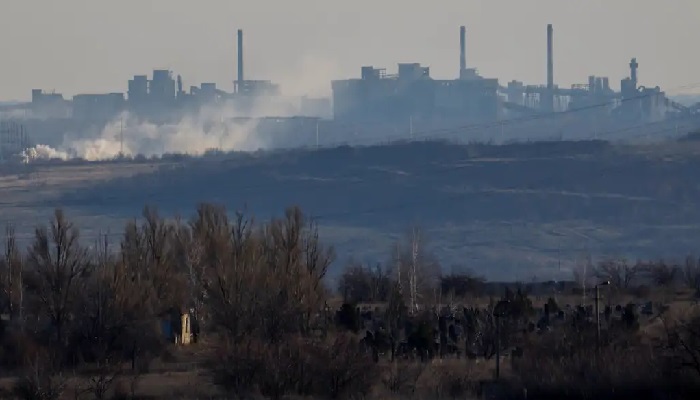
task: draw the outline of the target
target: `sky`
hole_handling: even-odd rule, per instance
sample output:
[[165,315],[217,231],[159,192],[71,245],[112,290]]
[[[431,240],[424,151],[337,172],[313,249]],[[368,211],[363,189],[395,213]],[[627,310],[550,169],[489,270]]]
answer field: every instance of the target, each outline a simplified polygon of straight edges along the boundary
[[247,79],[269,79],[281,84],[284,94],[330,95],[330,80],[359,77],[361,65],[385,66],[390,74],[399,62],[419,62],[430,67],[433,78],[456,78],[459,66],[459,25],[467,26],[467,63],[485,77],[498,78],[502,84],[514,79],[530,84],[543,84],[546,80],[546,24],[553,23],[555,82],[563,88],[575,83],[586,83],[588,75],[609,76],[612,87],[619,88],[619,80],[629,75],[628,63],[632,57],[638,58],[640,85],[659,86],[670,93],[700,92],[700,23],[700,0],[527,0],[352,0],[0,0],[0,100],[28,100],[33,87],[58,92],[68,97],[81,93],[126,92],[129,77],[163,68],[182,75],[185,87],[211,81],[230,92],[236,72],[236,29],[244,29]]

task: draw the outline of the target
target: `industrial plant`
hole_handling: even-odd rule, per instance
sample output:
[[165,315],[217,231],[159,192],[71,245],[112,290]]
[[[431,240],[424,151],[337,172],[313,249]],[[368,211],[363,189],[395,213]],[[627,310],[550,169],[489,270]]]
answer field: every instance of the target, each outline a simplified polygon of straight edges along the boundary
[[[243,30],[237,30],[237,69],[232,92],[226,92],[211,81],[185,89],[183,77],[168,70],[154,70],[151,76],[137,75],[128,81],[126,93],[79,94],[68,100],[58,93],[34,89],[30,103],[7,106],[0,110],[7,125],[20,115],[25,141],[50,144],[59,143],[63,132],[104,125],[125,111],[154,124],[180,120],[185,113],[196,112],[206,105],[223,104],[235,110],[238,123],[255,120],[261,133],[276,136],[290,135],[327,144],[332,137],[337,142],[349,135],[368,137],[388,132],[451,130],[458,139],[463,127],[482,127],[480,140],[496,134],[492,127],[500,123],[501,135],[506,130],[510,139],[531,138],[528,133],[536,132],[543,137],[582,137],[591,133],[669,123],[675,126],[694,127],[700,118],[700,103],[693,106],[683,106],[669,99],[661,88],[640,85],[638,75],[640,64],[635,57],[630,59],[629,76],[621,78],[619,91],[614,90],[609,77],[588,76],[587,82],[564,88],[556,84],[554,53],[554,30],[551,24],[546,26],[546,84],[534,85],[514,80],[502,84],[498,78],[484,77],[467,61],[467,30],[463,25],[459,30],[459,66],[455,79],[437,79],[431,76],[430,67],[415,63],[399,63],[396,73],[388,73],[384,67],[361,66],[359,77],[331,81],[332,98],[303,98],[286,99],[292,106],[282,115],[258,115],[255,105],[280,97],[280,86],[269,80],[250,80],[245,73]],[[17,140],[7,143],[0,148],[11,148]],[[14,138],[13,134],[3,134],[0,138]],[[519,121],[515,129],[512,121]]]

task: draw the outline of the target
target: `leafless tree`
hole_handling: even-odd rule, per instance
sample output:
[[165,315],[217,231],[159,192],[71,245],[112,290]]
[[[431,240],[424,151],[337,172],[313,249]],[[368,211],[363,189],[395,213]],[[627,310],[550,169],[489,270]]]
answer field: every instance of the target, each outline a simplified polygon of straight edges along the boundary
[[582,290],[582,301],[585,305],[586,302],[587,288],[589,288],[591,284],[591,280],[595,277],[595,271],[593,261],[591,256],[587,255],[582,263],[576,265],[573,271],[573,277],[575,282],[579,285]]
[[373,268],[356,262],[350,262],[339,278],[338,285],[338,293],[343,296],[344,302],[348,303],[369,302],[384,302],[388,300],[391,284],[391,278],[386,270],[381,265],[377,265]]
[[673,283],[677,275],[678,267],[667,263],[663,261],[657,261],[659,262],[651,263],[648,267],[650,277],[655,284],[660,287],[667,287]]
[[89,272],[91,265],[88,259],[86,250],[79,244],[79,233],[72,223],[67,220],[62,210],[56,210],[49,229],[42,227],[36,228],[34,241],[28,253],[28,269],[31,273],[33,290],[42,307],[42,311],[48,316],[57,343],[63,344],[66,337],[66,326],[83,289],[85,278]]
[[349,392],[358,395],[369,393],[376,373],[376,366],[368,355],[361,347],[357,340],[349,335],[339,335],[329,343],[325,344],[320,359],[316,364],[320,369],[316,371],[320,378],[322,391],[327,398],[335,399]]
[[390,276],[396,276],[399,281],[401,292],[405,297],[411,313],[415,313],[419,303],[423,303],[433,298],[441,273],[441,267],[435,256],[429,249],[428,239],[426,234],[422,229],[415,227],[410,230],[403,242],[396,245],[393,267],[398,271],[391,270]]
[[265,293],[256,293],[257,285],[264,283],[263,259],[264,255],[258,238],[253,237],[253,222],[239,213],[229,229],[214,229],[214,224],[221,226],[228,226],[228,219],[225,213],[219,213],[214,220],[208,220],[209,214],[200,216],[194,224],[195,236],[203,248],[205,275],[203,279],[207,310],[210,317],[213,329],[222,330],[234,341],[242,339],[254,330],[253,320],[258,297]]
[[22,255],[17,247],[14,227],[7,225],[6,230],[4,258],[0,262],[0,287],[2,295],[4,299],[0,299],[0,306],[5,303],[11,319],[19,318],[21,326],[23,320],[24,298],[24,272],[23,268],[24,264]]
[[696,309],[688,314],[674,319],[662,317],[667,335],[667,348],[674,366],[681,370],[690,370],[700,376],[700,315]]
[[274,219],[262,228],[262,243],[268,279],[265,280],[264,286],[278,295],[267,299],[269,307],[278,310],[277,318],[267,320],[263,319],[267,336],[280,329],[308,331],[311,315],[321,309],[326,291],[321,284],[334,257],[333,249],[324,247],[320,241],[316,225],[306,219],[299,208],[294,207],[287,210],[283,219]]
[[14,393],[19,399],[34,400],[57,400],[62,397],[66,388],[67,378],[57,367],[60,361],[55,359],[51,352],[37,353],[30,355],[28,365],[13,388]]
[[700,264],[697,259],[690,256],[686,258],[686,259],[683,271],[683,277],[685,282],[688,287],[693,290],[697,293],[700,293]]
[[[110,250],[108,235],[101,236],[96,242],[93,262],[94,268],[86,286],[81,306],[82,311],[77,317],[81,324],[74,334],[79,344],[79,351],[85,359],[92,362],[96,367],[89,380],[87,389],[97,399],[104,399],[108,392],[122,372],[122,365],[129,355],[128,346],[136,332],[134,323],[138,321],[138,303],[134,303],[135,299],[128,297],[134,294],[125,284],[126,276],[121,274],[122,270],[117,267],[117,263]],[[139,338],[149,334],[144,330],[138,333]]]
[[629,264],[626,259],[622,259],[618,260],[606,260],[599,263],[594,273],[599,280],[608,280],[615,288],[620,289],[628,290],[633,282],[640,273],[641,267],[639,263],[633,264]]
[[145,249],[146,269],[147,279],[151,284],[154,296],[153,300],[156,313],[160,314],[172,308],[181,308],[184,302],[185,286],[182,271],[177,270],[178,264],[175,255],[174,227],[159,216],[155,208],[146,207],[143,212],[144,223],[141,228],[142,237],[146,244]]
[[468,296],[473,296],[477,295],[481,292],[485,279],[473,273],[472,271],[463,269],[459,272],[454,272],[448,275],[443,275],[440,280],[440,284],[442,292],[448,295],[453,295],[459,298],[464,298]]

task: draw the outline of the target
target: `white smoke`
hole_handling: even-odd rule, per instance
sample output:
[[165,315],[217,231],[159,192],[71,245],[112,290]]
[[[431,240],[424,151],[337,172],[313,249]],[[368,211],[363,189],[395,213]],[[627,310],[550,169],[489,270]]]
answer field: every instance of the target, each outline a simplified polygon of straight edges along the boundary
[[[283,95],[271,97],[267,96],[259,97],[243,107],[230,102],[207,105],[195,113],[186,114],[176,123],[160,124],[144,121],[129,113],[122,113],[104,126],[98,135],[81,132],[66,133],[60,146],[55,149],[43,144],[25,151],[29,159],[67,159],[78,158],[90,161],[108,160],[121,156],[134,156],[156,157],[168,154],[201,155],[210,150],[217,149],[223,151],[252,151],[274,147],[284,147],[295,140],[286,138],[282,135],[264,135],[257,131],[260,122],[255,118],[268,117],[289,117],[302,115],[301,95],[322,96],[330,93],[330,82],[338,68],[334,62],[317,57],[305,57],[284,80]],[[327,110],[314,110],[309,114],[308,102],[304,111],[310,115],[326,115]],[[310,145],[313,143],[301,143],[301,145]]]
[[227,115],[208,110],[193,116],[186,116],[176,124],[157,125],[149,122],[143,122],[126,113],[105,126],[99,138],[80,138],[66,137],[63,144],[78,157],[90,161],[114,158],[120,155],[131,156],[143,155],[149,157],[172,153],[180,153],[194,155],[200,155],[211,149],[219,149],[223,151],[236,150],[246,151],[255,149],[259,145],[252,134],[255,128],[254,124],[240,124],[232,123]]
[[50,146],[40,144],[30,148],[26,149],[21,152],[20,155],[25,164],[34,160],[48,160],[57,159],[66,160],[70,158],[68,153],[51,148]]
[[0,119],[27,120],[25,119],[38,118],[30,109],[26,108],[20,108],[16,109],[13,109],[0,111]]
[[76,158],[92,161],[115,159],[121,155],[133,157],[137,156],[156,157],[166,154],[178,154],[201,155],[209,150],[216,149],[223,151],[252,151],[266,146],[255,134],[256,120],[234,120],[239,116],[230,105],[205,106],[200,112],[192,115],[184,115],[180,122],[160,125],[144,121],[129,113],[125,112],[115,118],[104,127],[98,137],[85,137],[74,134],[67,134],[64,138],[63,143],[57,150],[45,145],[38,145],[24,152],[29,159]]
[[297,64],[290,66],[284,76],[279,77],[283,83],[282,88],[283,94],[289,96],[329,97],[331,94],[331,81],[335,79],[342,79],[341,68],[337,61],[333,59],[317,55],[308,54],[303,56]]

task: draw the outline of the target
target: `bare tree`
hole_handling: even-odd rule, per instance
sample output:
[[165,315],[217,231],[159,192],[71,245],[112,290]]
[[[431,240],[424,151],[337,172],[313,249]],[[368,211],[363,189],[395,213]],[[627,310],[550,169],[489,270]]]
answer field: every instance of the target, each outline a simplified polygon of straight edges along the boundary
[[582,303],[585,304],[586,302],[586,291],[590,284],[590,280],[595,276],[593,262],[591,256],[587,255],[584,261],[576,266],[573,271],[573,277],[575,282],[581,287],[582,291]]
[[178,240],[181,244],[183,251],[184,268],[187,278],[186,280],[187,284],[188,300],[186,300],[192,311],[191,318],[195,321],[203,322],[206,318],[204,309],[205,293],[203,289],[205,273],[202,260],[204,248],[184,229],[180,229],[177,234]]
[[[110,250],[108,235],[101,236],[96,242],[94,257],[94,269],[88,280],[82,300],[82,312],[77,316],[81,324],[74,334],[79,346],[78,350],[86,360],[93,362],[96,367],[88,382],[87,389],[97,399],[104,399],[122,371],[122,364],[129,354],[128,348],[129,336],[136,334],[133,324],[138,320],[138,304],[128,297],[131,293],[124,293],[125,276],[121,274],[122,270],[118,269],[116,261]],[[148,334],[145,329],[137,334],[142,337]]]
[[23,279],[24,273],[22,256],[17,246],[14,227],[7,225],[6,230],[4,258],[0,262],[0,287],[4,299],[0,299],[0,306],[5,303],[11,319],[19,318],[21,326],[23,321],[24,297],[24,283]]
[[262,240],[268,279],[264,284],[268,289],[280,293],[273,298],[268,298],[268,307],[279,310],[278,318],[262,321],[269,326],[264,329],[267,335],[271,335],[280,328],[279,324],[285,326],[284,330],[300,330],[308,333],[311,315],[321,309],[326,291],[321,283],[334,257],[333,249],[323,246],[320,241],[317,227],[312,221],[308,221],[298,207],[288,208],[283,219],[274,219],[262,228]]
[[17,398],[31,400],[57,400],[62,397],[66,388],[67,377],[55,369],[59,362],[57,360],[53,360],[51,354],[37,354],[33,354],[26,369],[14,386],[13,390]]
[[674,366],[680,370],[690,370],[700,376],[700,314],[696,311],[675,319],[669,319],[663,318],[664,325],[666,329],[667,339],[667,349]]
[[185,287],[182,274],[177,269],[177,263],[174,257],[174,247],[176,243],[174,239],[174,228],[159,216],[155,208],[146,207],[143,212],[144,222],[141,228],[142,237],[145,242],[145,253],[147,279],[151,284],[154,296],[152,299],[154,308],[157,314],[163,313],[172,308],[182,308],[184,301]]
[[690,256],[689,255],[686,259],[683,271],[683,277],[685,282],[688,287],[696,292],[696,294],[700,294],[700,264],[697,259]]
[[204,215],[200,215],[193,225],[194,235],[204,250],[204,271],[203,286],[207,312],[211,319],[212,329],[223,330],[232,341],[236,342],[254,331],[255,326],[252,321],[257,304],[257,297],[266,293],[255,293],[266,277],[262,276],[264,266],[261,242],[253,234],[253,222],[239,213],[229,229],[213,229],[212,223],[222,226],[228,225],[228,219],[225,213],[219,213],[214,220],[208,220]]
[[482,290],[485,279],[466,269],[462,269],[458,272],[453,272],[447,275],[443,275],[440,279],[441,292],[461,298],[463,298],[467,296],[478,295]]
[[381,265],[377,265],[373,268],[356,262],[350,262],[341,275],[338,282],[338,293],[343,296],[344,302],[348,303],[369,302],[384,302],[388,300],[389,294],[391,287],[391,280],[389,274]]
[[420,228],[413,228],[408,234],[404,243],[397,244],[396,255],[396,263],[397,273],[389,274],[398,276],[401,292],[405,295],[411,313],[415,313],[418,304],[426,301],[435,295],[435,291],[441,274],[441,268],[434,254],[429,251],[427,236]]
[[80,295],[86,277],[91,266],[88,260],[86,250],[80,245],[78,229],[66,219],[62,210],[56,210],[49,229],[43,226],[36,229],[34,242],[30,248],[28,255],[28,266],[31,273],[33,288],[38,299],[51,324],[56,342],[63,345],[66,336],[66,326],[74,309],[76,302]]
[[635,279],[639,275],[641,268],[639,263],[633,264],[629,264],[626,259],[622,259],[618,260],[606,260],[599,263],[594,273],[597,278],[601,280],[608,280],[615,288],[627,290]]
[[658,261],[660,262],[651,263],[648,268],[649,273],[650,277],[655,284],[660,287],[667,287],[673,283],[677,275],[678,267],[667,263],[663,261]]

